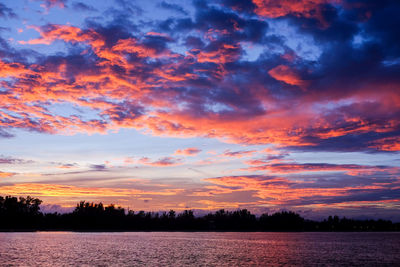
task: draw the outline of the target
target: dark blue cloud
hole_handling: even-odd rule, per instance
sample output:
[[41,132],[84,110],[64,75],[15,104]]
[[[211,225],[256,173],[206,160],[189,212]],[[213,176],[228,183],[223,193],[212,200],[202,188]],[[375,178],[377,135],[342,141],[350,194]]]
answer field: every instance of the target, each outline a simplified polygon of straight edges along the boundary
[[176,4],[170,3],[169,3],[166,1],[162,1],[160,4],[161,7],[168,10],[176,11],[176,12],[184,15],[188,15],[188,12],[182,7]]
[[98,11],[97,9],[82,2],[75,2],[72,4],[72,8],[75,10],[85,12],[93,12]]
[[6,6],[5,4],[1,3],[0,4],[0,19],[1,17],[4,18],[17,18],[17,16],[12,9]]
[[241,12],[252,13],[256,7],[256,5],[250,0],[223,0],[222,3],[223,5],[232,9],[236,11]]

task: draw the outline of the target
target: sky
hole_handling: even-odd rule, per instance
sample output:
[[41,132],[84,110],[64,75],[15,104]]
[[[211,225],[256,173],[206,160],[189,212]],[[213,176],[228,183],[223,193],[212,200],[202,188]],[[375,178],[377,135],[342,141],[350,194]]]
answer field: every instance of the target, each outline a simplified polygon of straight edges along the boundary
[[67,211],[83,200],[117,205],[135,210],[155,211],[192,209],[198,212],[245,208],[257,214],[286,210],[295,211],[307,218],[316,219],[335,214],[353,218],[381,218],[400,221],[400,11],[400,2],[396,0],[282,0],[175,0],[97,1],[61,0],[0,0],[0,195],[33,196],[43,200],[42,211]]

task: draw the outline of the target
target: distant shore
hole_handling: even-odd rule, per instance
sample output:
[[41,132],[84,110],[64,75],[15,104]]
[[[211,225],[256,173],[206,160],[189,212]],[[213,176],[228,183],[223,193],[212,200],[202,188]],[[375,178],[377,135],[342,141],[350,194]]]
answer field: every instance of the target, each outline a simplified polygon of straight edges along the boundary
[[169,232],[179,231],[184,232],[312,232],[381,232],[400,231],[400,223],[394,223],[388,220],[357,220],[330,216],[322,221],[315,221],[302,218],[299,214],[289,211],[283,211],[271,214],[264,214],[257,216],[245,209],[241,209],[233,211],[220,210],[203,216],[195,216],[192,210],[186,210],[178,214],[172,210],[160,213],[128,210],[112,205],[105,206],[101,203],[79,202],[73,212],[63,214],[57,213],[44,213],[40,211],[41,200],[33,197],[19,198],[8,196],[0,197],[0,232],[9,232],[50,231],[99,232],[130,232],[149,231],[160,232],[164,231]]

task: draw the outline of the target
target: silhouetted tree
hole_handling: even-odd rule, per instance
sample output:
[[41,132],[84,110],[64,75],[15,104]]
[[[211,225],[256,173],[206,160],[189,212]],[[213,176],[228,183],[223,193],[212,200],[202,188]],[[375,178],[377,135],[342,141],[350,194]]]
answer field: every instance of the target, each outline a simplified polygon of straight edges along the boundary
[[0,196],[0,228],[5,229],[12,229],[27,230],[32,229],[37,227],[42,215],[40,212],[40,204],[43,202],[39,199],[28,196],[27,198],[21,197],[19,199],[15,197],[7,196],[5,198]]
[[271,215],[265,214],[261,215],[260,220],[261,227],[265,230],[282,231],[300,231],[304,230],[304,219],[300,215],[293,212],[283,211],[282,212],[278,212]]

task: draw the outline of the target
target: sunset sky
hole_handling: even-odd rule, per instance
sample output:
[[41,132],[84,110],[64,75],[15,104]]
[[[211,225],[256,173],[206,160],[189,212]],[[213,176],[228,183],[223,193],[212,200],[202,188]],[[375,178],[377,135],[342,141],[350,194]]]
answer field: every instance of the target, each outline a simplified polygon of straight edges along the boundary
[[356,218],[384,218],[400,222],[400,1],[352,0],[218,0],[212,1],[154,0],[84,0],[1,0],[0,9],[0,195],[31,196],[43,199],[43,211],[68,210],[81,200],[118,204],[126,208],[150,211],[194,209],[199,212],[223,208],[228,209],[246,208],[257,214],[282,210],[296,211],[307,218],[319,218],[333,214]]

